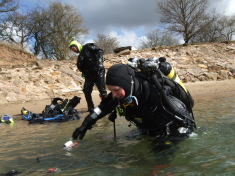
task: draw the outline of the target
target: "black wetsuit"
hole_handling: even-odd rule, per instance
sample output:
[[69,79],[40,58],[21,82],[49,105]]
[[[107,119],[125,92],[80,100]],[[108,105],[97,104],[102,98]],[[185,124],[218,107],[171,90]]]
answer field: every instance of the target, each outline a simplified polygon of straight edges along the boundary
[[[112,112],[119,105],[124,112],[123,115],[129,121],[136,125],[140,129],[151,134],[163,136],[170,135],[175,134],[173,135],[178,135],[178,129],[181,127],[188,128],[187,134],[195,129],[195,125],[194,120],[192,116],[190,108],[187,110],[186,106],[182,108],[182,113],[185,118],[182,121],[176,118],[174,113],[170,111],[167,104],[161,101],[161,95],[153,84],[140,78],[136,78],[139,82],[138,90],[135,91],[135,95],[138,101],[138,106],[136,100],[125,108],[124,109],[123,103],[126,104],[122,100],[114,99],[110,93],[107,98],[102,101],[98,107],[101,109],[102,114],[99,118],[103,117],[108,114]],[[169,86],[165,85],[165,90],[167,90],[166,94],[172,98],[173,92]],[[175,97],[173,101],[180,102]],[[181,105],[185,105],[183,103]]]
[[[82,139],[88,129],[91,129],[93,124],[95,124],[97,120],[102,118],[112,112],[112,114],[117,112],[121,116],[125,116],[126,120],[131,122],[144,132],[161,137],[170,136],[188,136],[196,127],[192,110],[193,104],[193,100],[189,93],[184,92],[179,84],[168,78],[154,74],[149,77],[145,78],[145,76],[140,76],[129,67],[123,64],[118,64],[111,66],[106,75],[106,84],[108,85],[117,86],[123,89],[125,93],[125,97],[121,99],[114,98],[111,93],[95,108],[93,112],[86,117],[81,126],[74,131],[73,136],[74,139]],[[110,119],[111,115],[109,118],[112,122],[115,118],[113,115],[114,119]],[[160,84],[156,85],[156,80]]]
[[82,50],[78,57],[77,64],[78,69],[84,74],[85,74],[85,81],[83,89],[87,103],[88,107],[89,112],[90,111],[94,109],[94,105],[93,103],[91,94],[93,89],[94,84],[96,85],[100,93],[100,95],[102,99],[106,97],[107,95],[104,78],[105,80],[105,69],[103,63],[103,51],[95,46],[95,45],[91,43],[86,43],[82,48]]

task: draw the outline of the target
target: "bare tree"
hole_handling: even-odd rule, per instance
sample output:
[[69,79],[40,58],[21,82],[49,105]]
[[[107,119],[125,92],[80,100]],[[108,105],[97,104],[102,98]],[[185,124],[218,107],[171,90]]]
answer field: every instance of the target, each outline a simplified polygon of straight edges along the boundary
[[226,15],[222,16],[218,21],[218,23],[220,30],[220,34],[224,37],[226,41],[231,41],[233,36],[234,34],[235,36],[235,15],[231,16],[224,16]]
[[157,29],[147,34],[146,37],[140,39],[140,47],[141,49],[148,48],[152,48],[158,46],[170,46],[179,44],[179,41],[171,35],[168,31],[164,30],[162,31]]
[[166,28],[171,31],[182,35],[185,42],[185,43],[189,43],[190,39],[196,35],[201,31],[207,27],[214,19],[207,14],[206,11],[208,7],[208,0],[194,0],[196,1],[190,0],[156,0],[158,8],[157,10],[161,15],[161,22],[167,25]]
[[63,60],[69,58],[71,52],[69,48],[69,43],[75,38],[80,38],[84,35],[88,33],[88,30],[84,26],[83,18],[76,8],[70,5],[64,4],[60,2],[51,2],[48,7],[44,7],[39,5],[34,9],[30,13],[30,20],[31,20],[30,24],[35,27],[31,33],[35,43],[34,48],[34,53],[41,56],[43,58],[55,58],[58,60]]
[[214,22],[210,23],[210,25],[199,33],[196,36],[192,37],[191,41],[192,43],[199,42],[216,42],[227,41],[231,41],[233,36],[234,34],[235,36],[235,15],[231,16],[221,15],[217,15],[217,17]]
[[10,22],[8,23],[5,19],[9,16],[2,15],[4,13],[9,14],[5,12],[9,12],[16,11],[18,9],[19,5],[19,0],[1,0],[0,3],[0,12],[1,14],[0,18],[1,22],[0,23],[1,23],[0,30],[0,36],[2,40],[5,39],[6,36],[2,36],[7,34],[6,31],[7,27],[12,26],[12,23]]
[[118,47],[119,47],[119,43],[117,38],[115,37],[113,37],[108,34],[97,34],[97,38],[94,41],[94,42],[99,48],[103,49],[103,50],[105,54],[109,54],[113,53],[113,50]]
[[1,39],[5,41],[11,42],[16,44],[20,44],[21,48],[23,49],[27,43],[30,37],[28,31],[27,26],[28,22],[28,18],[27,14],[20,13],[16,11],[13,12],[8,14],[6,18],[2,20],[2,23],[0,24],[1,32]]
[[74,37],[78,37],[80,36],[88,33],[88,30],[84,27],[82,15],[77,11],[79,10],[68,4],[63,4],[60,2],[54,2],[50,4],[48,12],[49,13],[50,21],[50,30],[52,33],[48,42],[48,45],[52,47],[51,48],[50,52],[58,59],[62,60],[68,58],[70,51],[69,47],[69,43],[73,40]]
[[216,15],[215,20],[208,25],[207,28],[205,28],[202,30],[196,35],[191,38],[191,43],[210,42],[217,42],[226,40],[225,37],[220,34],[221,32],[221,28],[218,22],[221,18],[221,15]]
[[0,3],[0,13],[14,11],[18,9],[19,5],[19,0],[1,0]]
[[69,48],[69,43],[76,38],[79,39],[83,36],[89,32],[84,26],[83,18],[76,8],[72,6],[58,2],[51,2],[47,8],[40,4],[33,9],[32,9],[25,14],[22,14],[18,12],[13,13],[4,18],[3,22],[0,26],[0,36],[2,39],[16,43],[21,43],[22,45],[26,42],[34,44],[34,54],[39,55],[43,58],[55,58],[61,60],[69,58],[70,54],[72,53]]
[[39,55],[40,53],[44,53],[44,57],[47,58],[49,57],[46,54],[44,47],[46,46],[45,44],[47,40],[51,33],[49,30],[50,19],[48,15],[47,10],[45,7],[39,5],[35,5],[37,6],[29,12],[29,19],[28,28],[30,32],[30,35],[33,40],[33,45],[34,52],[33,50],[34,55]]

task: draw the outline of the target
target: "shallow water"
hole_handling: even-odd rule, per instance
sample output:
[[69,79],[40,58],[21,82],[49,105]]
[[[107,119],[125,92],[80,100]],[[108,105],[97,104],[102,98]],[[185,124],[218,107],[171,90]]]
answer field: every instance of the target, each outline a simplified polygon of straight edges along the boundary
[[[81,124],[82,120],[73,121],[61,123],[29,124],[25,121],[19,120],[12,126],[5,124],[0,125],[1,134],[0,143],[0,173],[6,173],[13,169],[22,172],[20,175],[28,175],[32,176],[41,175],[62,175],[107,176],[113,175],[122,176],[127,176],[138,175],[142,176],[165,175],[172,175],[176,176],[189,175],[195,176],[208,175],[235,175],[235,142],[234,138],[235,134],[235,97],[229,98],[218,98],[207,100],[199,100],[195,102],[194,113],[198,128],[196,134],[180,142],[176,139],[170,139],[166,141],[157,141],[152,137],[140,135],[134,126],[128,127],[129,123],[123,118],[118,118],[116,122],[116,127],[117,139],[113,140],[113,124],[106,119],[101,119],[93,130],[88,131],[86,135],[82,141],[78,141],[79,145],[68,150],[61,147],[69,140],[74,129]],[[49,168],[57,168],[60,170],[55,173],[47,173]],[[81,117],[86,117],[84,113]]]

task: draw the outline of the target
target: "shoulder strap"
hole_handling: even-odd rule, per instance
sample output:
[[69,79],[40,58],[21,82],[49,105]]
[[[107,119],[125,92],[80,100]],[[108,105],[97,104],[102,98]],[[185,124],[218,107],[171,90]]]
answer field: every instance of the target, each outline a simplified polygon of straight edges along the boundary
[[102,50],[93,43],[88,43],[84,46],[86,46],[91,50],[95,52],[99,52],[99,50]]
[[150,92],[149,89],[149,85],[147,80],[144,80],[142,84],[143,86],[143,91],[142,89],[143,92],[142,93],[144,94],[145,100],[147,100],[149,96]]

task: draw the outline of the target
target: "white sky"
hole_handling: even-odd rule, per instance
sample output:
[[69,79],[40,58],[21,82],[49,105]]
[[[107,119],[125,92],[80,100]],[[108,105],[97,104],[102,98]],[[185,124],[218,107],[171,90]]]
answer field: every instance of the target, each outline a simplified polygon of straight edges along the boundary
[[[121,46],[133,46],[138,49],[138,39],[144,36],[148,33],[155,29],[155,28],[159,22],[159,16],[156,11],[156,0],[53,0],[57,1],[67,2],[65,3],[72,5],[79,10],[84,19],[85,25],[89,30],[89,34],[85,41],[86,42],[92,41],[92,39],[95,39],[98,33],[109,33],[113,36],[117,37]],[[231,15],[235,13],[234,9],[235,7],[235,0],[209,0],[210,7],[215,8],[217,13],[223,13],[226,15]],[[50,2],[47,0],[21,0],[21,5],[31,6],[37,4],[35,3],[46,4]]]

